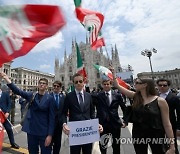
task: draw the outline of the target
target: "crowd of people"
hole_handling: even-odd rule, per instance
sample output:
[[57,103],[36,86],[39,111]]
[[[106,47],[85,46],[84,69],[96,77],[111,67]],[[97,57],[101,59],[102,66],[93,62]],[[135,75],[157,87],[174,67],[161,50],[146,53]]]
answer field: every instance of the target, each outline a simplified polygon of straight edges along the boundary
[[[98,118],[99,122],[98,128],[101,139],[99,143],[99,148],[102,154],[107,154],[107,146],[101,143],[101,141],[106,134],[111,134],[113,154],[120,154],[120,142],[116,142],[121,136],[121,128],[125,128],[129,122],[133,123],[132,136],[134,148],[137,154],[147,154],[149,145],[153,154],[179,154],[177,143],[177,137],[180,133],[180,99],[170,89],[171,82],[166,79],[160,79],[156,81],[156,86],[153,79],[144,79],[138,78],[134,80],[134,90],[128,89],[121,86],[116,79],[115,71],[111,68],[113,75],[113,81],[107,78],[102,80],[102,88],[97,90],[95,88],[90,92],[85,90],[85,78],[80,74],[76,73],[73,77],[74,90],[72,92],[65,94],[61,92],[62,84],[59,80],[53,83],[53,92],[47,92],[48,86],[48,80],[42,77],[38,82],[38,90],[36,93],[23,91],[16,86],[5,73],[1,72],[0,77],[6,81],[11,93],[0,90],[0,108],[5,115],[6,119],[3,125],[7,132],[12,148],[20,148],[15,142],[13,133],[10,122],[14,123],[14,118],[12,117],[8,120],[9,114],[12,110],[12,116],[14,113],[15,103],[15,99],[19,96],[19,102],[21,105],[21,118],[25,117],[22,127],[22,130],[27,133],[28,150],[30,154],[39,154],[39,147],[42,154],[60,154],[62,130],[68,136],[71,130],[68,125],[67,122],[88,120]],[[70,154],[80,154],[82,149],[82,154],[91,154],[93,145],[92,143],[70,146]],[[153,142],[154,139],[168,139],[168,144],[163,142]],[[123,117],[121,120],[119,113],[119,106],[123,112]],[[130,101],[130,112],[126,104],[128,98]],[[27,114],[24,116],[24,112],[26,104],[28,104]],[[111,89],[114,86],[116,90]]]

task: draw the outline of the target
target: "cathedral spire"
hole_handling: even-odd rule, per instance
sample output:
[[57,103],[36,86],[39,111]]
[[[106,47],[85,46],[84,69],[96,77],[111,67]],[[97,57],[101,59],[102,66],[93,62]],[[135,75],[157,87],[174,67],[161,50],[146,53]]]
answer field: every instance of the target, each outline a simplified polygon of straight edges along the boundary
[[86,45],[90,43],[89,42],[88,40],[89,40],[86,32]]
[[66,53],[66,49],[65,47],[64,54],[64,59],[68,58],[67,57]]
[[114,50],[112,44],[111,46],[111,50],[112,58],[112,62],[114,59]]
[[72,49],[74,46],[74,42],[72,37]]

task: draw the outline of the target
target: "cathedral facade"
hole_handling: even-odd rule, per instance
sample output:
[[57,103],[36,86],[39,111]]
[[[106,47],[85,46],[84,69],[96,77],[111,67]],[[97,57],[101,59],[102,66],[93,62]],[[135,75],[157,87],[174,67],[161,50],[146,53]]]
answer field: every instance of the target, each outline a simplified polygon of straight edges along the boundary
[[[94,87],[99,88],[101,84],[101,80],[100,75],[96,69],[94,68],[93,64],[101,65],[107,67],[109,67],[110,64],[114,67],[117,72],[121,72],[122,70],[120,63],[118,52],[116,46],[116,44],[114,48],[112,46],[111,53],[111,59],[108,55],[107,51],[103,51],[102,47],[101,49],[100,47],[99,51],[92,51],[89,43],[88,39],[86,39],[86,43],[82,42],[79,43],[79,47],[84,66],[86,70],[88,81],[87,87],[88,85],[91,90]],[[75,45],[76,41],[72,41],[72,50],[70,55],[68,56],[67,57],[66,50],[64,52],[64,62],[61,64],[59,59],[57,57],[55,60],[55,65],[54,69],[55,73],[55,80],[60,80],[65,90],[67,90],[69,86],[70,86],[74,83],[72,81],[72,77],[77,71],[77,56],[76,49]],[[105,56],[105,52],[106,54],[108,56]]]

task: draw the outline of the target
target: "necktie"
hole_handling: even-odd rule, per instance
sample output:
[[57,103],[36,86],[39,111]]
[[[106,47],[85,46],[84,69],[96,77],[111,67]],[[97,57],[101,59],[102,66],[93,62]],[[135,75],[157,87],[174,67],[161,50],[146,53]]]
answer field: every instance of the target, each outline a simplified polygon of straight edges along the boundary
[[79,93],[79,102],[81,110],[83,111],[84,105],[83,100],[82,93]]
[[56,101],[55,99],[56,103],[57,108],[59,108],[59,95],[57,94],[55,95]]
[[109,93],[107,91],[106,94],[108,105],[110,105]]

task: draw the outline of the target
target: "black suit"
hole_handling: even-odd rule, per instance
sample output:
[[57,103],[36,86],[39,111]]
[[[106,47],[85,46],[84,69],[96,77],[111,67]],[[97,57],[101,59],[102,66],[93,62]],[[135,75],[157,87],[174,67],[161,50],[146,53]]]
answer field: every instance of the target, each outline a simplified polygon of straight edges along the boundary
[[[83,110],[81,110],[80,105],[78,101],[78,99],[75,91],[70,92],[72,93],[68,93],[65,99],[63,111],[64,115],[64,123],[68,122],[67,121],[67,115],[69,111],[69,121],[79,121],[93,119],[95,118],[95,112],[94,107],[92,103],[92,99],[90,94],[86,92],[84,92],[84,106]],[[92,148],[92,144],[84,144],[86,145],[82,145],[70,146],[70,150],[71,154],[80,154],[80,151],[82,147],[83,154],[91,154]]]
[[[103,133],[101,133],[101,136],[105,134],[112,134],[113,142],[112,146],[113,150],[113,154],[120,154],[120,143],[115,142],[120,138],[120,135],[122,123],[118,113],[119,105],[124,113],[126,111],[126,107],[120,94],[111,91],[112,96],[111,98],[112,100],[109,105],[107,95],[106,97],[105,92],[100,92],[97,96],[97,117],[99,118],[99,122],[103,127]],[[106,151],[107,147],[103,147],[101,141],[100,143],[100,149],[102,154],[106,154]]]
[[[55,128],[53,138],[53,154],[59,154],[61,146],[61,140],[62,132],[63,118],[63,114],[62,112],[64,104],[64,96],[63,94],[59,94],[59,103],[58,107],[56,103],[55,106]],[[55,99],[54,97],[54,93],[51,93],[51,94],[53,97]],[[55,100],[53,101],[56,102]]]
[[180,130],[180,101],[178,97],[171,92],[170,91],[166,98],[167,104],[168,102],[169,109],[169,113],[170,121],[172,125],[173,133],[174,133],[175,141],[176,154],[179,154],[178,150],[177,141],[176,131],[177,129]]

